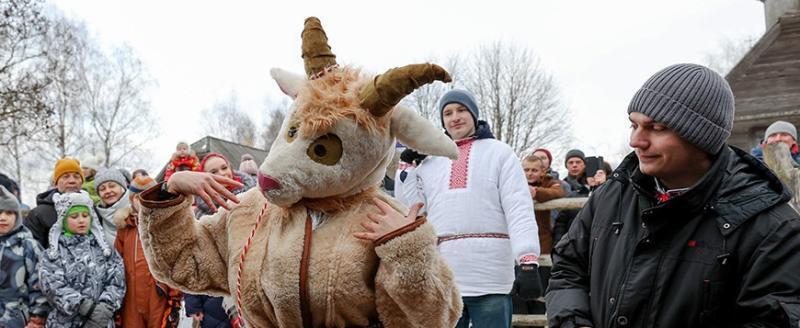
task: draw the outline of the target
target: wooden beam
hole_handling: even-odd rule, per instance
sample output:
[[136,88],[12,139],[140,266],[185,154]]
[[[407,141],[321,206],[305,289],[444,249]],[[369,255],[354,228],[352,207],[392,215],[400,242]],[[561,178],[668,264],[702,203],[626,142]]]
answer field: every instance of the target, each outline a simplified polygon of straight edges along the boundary
[[512,327],[547,327],[547,319],[546,315],[524,315],[516,314],[512,316]]
[[554,210],[577,209],[581,209],[588,199],[589,198],[584,197],[579,198],[561,198],[542,203],[534,203],[534,210]]

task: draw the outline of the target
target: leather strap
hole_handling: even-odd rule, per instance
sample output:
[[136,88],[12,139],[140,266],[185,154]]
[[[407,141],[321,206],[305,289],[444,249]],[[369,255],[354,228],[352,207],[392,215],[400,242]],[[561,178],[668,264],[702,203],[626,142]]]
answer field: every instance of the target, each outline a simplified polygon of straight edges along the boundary
[[299,290],[300,296],[301,316],[304,328],[312,328],[312,322],[309,296],[308,291],[308,273],[309,269],[312,235],[312,218],[308,215],[305,226],[303,247],[300,268],[300,282]]

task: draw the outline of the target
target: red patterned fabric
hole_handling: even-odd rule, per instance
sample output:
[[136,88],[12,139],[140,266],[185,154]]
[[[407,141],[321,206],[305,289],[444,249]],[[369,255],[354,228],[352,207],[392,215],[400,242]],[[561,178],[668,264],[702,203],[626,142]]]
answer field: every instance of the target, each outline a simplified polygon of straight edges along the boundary
[[469,170],[469,162],[471,149],[475,139],[472,138],[455,141],[458,147],[459,153],[458,159],[452,163],[451,168],[449,188],[452,189],[462,189],[467,187],[467,181]]

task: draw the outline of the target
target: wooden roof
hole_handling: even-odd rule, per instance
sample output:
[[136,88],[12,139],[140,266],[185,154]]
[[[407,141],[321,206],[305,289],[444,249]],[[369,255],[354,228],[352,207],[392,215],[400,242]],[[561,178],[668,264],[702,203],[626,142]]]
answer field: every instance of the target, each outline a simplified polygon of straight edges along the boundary
[[765,128],[775,120],[786,120],[800,127],[800,13],[794,12],[782,16],[762,37],[726,77],[731,86],[736,102],[736,109],[733,134],[729,143],[742,147],[752,147],[761,137]]
[[[239,165],[241,161],[241,156],[246,153],[253,155],[255,161],[259,166],[269,153],[265,150],[244,145],[210,136],[206,136],[196,141],[190,145],[190,149],[194,150],[199,159],[212,152],[221,154],[227,158],[234,170],[238,170]],[[166,168],[169,164],[168,160],[157,176],[156,181],[162,181]]]

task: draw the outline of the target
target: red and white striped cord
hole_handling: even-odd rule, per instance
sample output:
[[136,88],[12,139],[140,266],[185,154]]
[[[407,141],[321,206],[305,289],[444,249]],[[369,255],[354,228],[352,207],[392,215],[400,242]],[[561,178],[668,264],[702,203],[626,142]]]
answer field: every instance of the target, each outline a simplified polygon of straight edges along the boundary
[[269,203],[266,201],[262,209],[243,249],[240,256],[240,262],[238,267],[237,278],[237,283],[236,300],[238,315],[243,318],[243,314],[241,300],[241,283],[242,273],[244,266],[245,259],[250,247],[255,234],[259,228],[260,224],[266,213],[268,213],[268,207]]

